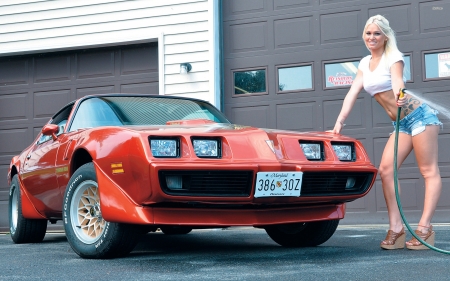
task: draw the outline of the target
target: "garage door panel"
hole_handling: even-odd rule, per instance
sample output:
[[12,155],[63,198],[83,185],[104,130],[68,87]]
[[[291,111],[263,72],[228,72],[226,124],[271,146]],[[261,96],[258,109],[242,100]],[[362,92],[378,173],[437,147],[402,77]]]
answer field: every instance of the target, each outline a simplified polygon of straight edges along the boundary
[[229,15],[238,15],[255,13],[259,13],[267,11],[268,7],[267,2],[266,0],[248,0],[244,1],[240,0],[228,0],[223,3],[225,9]]
[[76,97],[77,99],[88,95],[100,94],[111,93],[117,92],[114,85],[104,85],[100,86],[83,88],[77,88],[76,91]]
[[154,82],[152,83],[140,83],[126,84],[119,86],[121,87],[120,92],[123,93],[132,93],[149,94],[158,95],[159,93],[159,84],[158,82]]
[[362,0],[320,0],[320,5],[334,4],[338,4],[339,6],[343,6],[343,4],[341,3],[345,2],[345,5],[352,6],[357,5],[362,3]]
[[34,83],[54,82],[59,81],[67,81],[71,80],[71,59],[70,55],[55,55],[51,56],[37,57],[34,61]]
[[136,48],[126,49],[122,50],[121,55],[121,75],[131,75],[153,73],[158,73],[158,58],[157,45],[155,46],[142,47]]
[[[6,201],[7,203],[9,196],[9,188],[7,184],[6,185],[6,182],[4,186],[0,185],[0,201]],[[7,212],[6,214],[3,215],[6,216],[7,216]],[[2,170],[0,167],[0,171]]]
[[0,58],[0,84],[3,88],[5,86],[16,85],[21,85],[28,84],[29,63],[29,59],[25,58]]
[[115,52],[111,50],[109,51],[99,51],[93,52],[81,53],[77,55],[77,73],[76,75],[77,79],[90,79],[102,77],[113,77],[115,74],[115,66],[114,62],[115,58]]
[[30,96],[28,93],[12,93],[7,95],[0,95],[0,121],[7,121],[24,120],[29,118],[29,114],[27,108],[27,101]]
[[303,8],[310,7],[313,5],[313,1],[311,0],[274,0],[274,10],[290,9],[297,8]]
[[259,22],[243,23],[229,26],[229,36],[227,31],[224,35],[230,39],[225,41],[225,46],[228,46],[227,51],[231,53],[235,53],[266,50],[268,49],[267,43],[268,43],[267,35],[268,37],[268,23],[264,21],[263,22]]
[[347,42],[350,40],[361,40],[361,32],[359,31],[360,21],[359,19],[360,15],[360,11],[352,11],[350,12],[342,12],[330,14],[325,14],[320,16],[320,21],[321,27],[320,31],[321,43],[324,44],[342,42]]
[[244,125],[267,128],[269,123],[268,121],[269,109],[269,105],[263,105],[259,106],[247,107],[232,108],[233,123]]
[[[350,114],[345,121],[346,126],[345,128],[346,130],[353,129],[362,129],[366,128],[366,115],[367,113],[365,109],[364,102],[364,98],[358,98],[356,101]],[[324,101],[323,106],[324,110],[325,130],[333,129],[336,121],[336,119],[340,112],[342,105],[342,100],[336,100],[334,101]]]
[[305,102],[307,103],[302,103],[280,104],[276,106],[277,122],[277,128],[281,129],[292,130],[307,131],[311,131],[315,130],[316,126],[316,106],[317,106],[315,102]]
[[0,131],[0,163],[3,164],[10,163],[11,157],[19,153],[30,144],[28,136],[28,127],[18,127],[20,128],[2,129]]
[[71,89],[61,89],[63,90],[52,91],[48,91],[38,92],[34,93],[34,118],[49,118],[53,116],[57,111],[71,101],[70,97]]
[[[413,178],[405,179],[399,178],[401,189],[400,199],[404,210],[415,210],[422,209],[423,203],[424,194],[423,181],[417,178]],[[377,181],[374,187],[376,191],[377,203],[377,211],[387,211],[386,204],[384,198],[381,181]]]
[[450,21],[449,17],[450,3],[447,1],[432,1],[419,4],[420,18],[420,33],[430,33],[450,30]]
[[373,115],[372,113],[372,119],[373,125],[372,123],[373,128],[393,128],[392,125],[392,121],[387,115],[384,109],[377,103],[375,99],[372,99],[371,102]]
[[307,17],[302,17],[285,19],[275,20],[274,23],[275,44],[275,48],[283,48],[310,45],[314,45],[313,38],[313,19],[312,15]]
[[[0,202],[3,201],[7,201],[9,197],[9,188],[8,184],[6,180],[2,180],[1,182],[0,180]],[[0,166],[0,175],[7,175],[8,170],[10,161],[8,161],[6,165],[6,162],[5,164],[1,163]],[[2,213],[1,212],[2,216],[7,216],[7,213]]]
[[450,208],[450,178],[446,177],[444,178],[443,176],[442,181],[442,190],[440,198],[437,205],[437,209],[446,209]]
[[[374,144],[373,144],[375,159],[372,159],[376,162],[374,163],[377,167],[380,165],[382,154],[383,152],[388,139],[388,135],[387,137],[378,138],[374,138],[373,140]],[[401,171],[406,172],[417,171],[417,166],[415,158],[414,151],[412,151],[402,164]]]
[[439,137],[438,141],[439,153],[439,165],[446,166],[450,165],[450,150],[448,149],[450,146],[450,134],[441,134]]
[[380,14],[389,19],[389,24],[395,32],[397,36],[402,35],[413,35],[411,12],[412,7],[413,6],[410,4],[405,5],[387,6],[389,7],[384,6],[380,8],[375,8],[369,9],[369,17]]

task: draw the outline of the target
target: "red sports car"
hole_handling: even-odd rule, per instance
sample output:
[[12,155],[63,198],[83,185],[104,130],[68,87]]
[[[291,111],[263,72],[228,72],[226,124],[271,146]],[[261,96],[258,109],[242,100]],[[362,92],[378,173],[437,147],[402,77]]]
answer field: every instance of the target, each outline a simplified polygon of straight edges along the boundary
[[8,177],[10,186],[9,215],[12,240],[16,243],[39,242],[44,238],[48,222],[62,220],[68,241],[75,252],[83,258],[108,258],[126,255],[133,249],[142,234],[160,229],[166,234],[185,234],[196,228],[210,228],[238,226],[252,226],[265,229],[269,236],[280,245],[291,247],[315,246],[325,242],[332,236],[345,213],[345,203],[361,197],[368,193],[374,182],[377,172],[360,142],[348,137],[321,132],[300,132],[265,129],[231,124],[224,115],[209,103],[194,99],[148,95],[109,94],[83,97],[60,109],[44,127],[33,143],[11,161]]

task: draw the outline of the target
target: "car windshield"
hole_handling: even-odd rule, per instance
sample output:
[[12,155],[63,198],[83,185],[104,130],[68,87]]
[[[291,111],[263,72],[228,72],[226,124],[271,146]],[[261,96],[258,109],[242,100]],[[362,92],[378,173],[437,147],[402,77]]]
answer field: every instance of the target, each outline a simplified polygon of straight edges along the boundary
[[230,123],[223,114],[210,104],[201,101],[173,98],[142,97],[140,96],[112,96],[108,97],[97,97],[84,100],[79,106],[70,128],[70,131],[91,127],[108,126],[141,125],[165,125],[167,121],[180,120],[205,119],[220,123]]

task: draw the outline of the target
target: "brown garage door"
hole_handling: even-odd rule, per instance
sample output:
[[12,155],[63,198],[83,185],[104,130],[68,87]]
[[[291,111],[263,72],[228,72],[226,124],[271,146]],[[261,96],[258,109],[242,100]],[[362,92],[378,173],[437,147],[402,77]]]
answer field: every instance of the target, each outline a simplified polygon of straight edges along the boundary
[[[223,0],[224,92],[224,106],[226,114],[234,123],[264,127],[303,131],[322,131],[332,129],[349,86],[349,73],[356,70],[360,59],[369,54],[361,38],[365,21],[372,15],[381,14],[388,18],[397,35],[399,48],[407,57],[407,88],[422,90],[426,95],[448,95],[450,91],[450,76],[438,71],[439,55],[443,57],[450,56],[450,19],[447,12],[450,8],[449,1],[426,1],[412,0],[404,1],[328,0],[315,1],[285,0]],[[393,128],[389,119],[378,104],[367,93],[361,93],[342,133],[358,138],[365,146],[373,162],[378,166],[385,143]],[[416,223],[423,207],[424,182],[419,173],[414,155],[409,155],[399,173],[402,190],[402,200],[409,219]],[[386,207],[379,178],[372,191],[365,197],[347,205],[347,222],[387,222]],[[450,127],[447,121],[439,138],[439,161],[443,182],[443,190],[434,221],[449,222],[450,212],[450,152],[447,148],[450,143]]]
[[0,173],[2,179],[0,183],[0,230],[6,230],[8,224],[7,209],[9,188],[5,179],[11,158],[19,153],[32,142],[42,127],[56,111],[71,101],[85,95],[103,93],[141,93],[158,94],[158,43],[143,44],[93,49],[79,50],[67,52],[59,52],[0,58]]

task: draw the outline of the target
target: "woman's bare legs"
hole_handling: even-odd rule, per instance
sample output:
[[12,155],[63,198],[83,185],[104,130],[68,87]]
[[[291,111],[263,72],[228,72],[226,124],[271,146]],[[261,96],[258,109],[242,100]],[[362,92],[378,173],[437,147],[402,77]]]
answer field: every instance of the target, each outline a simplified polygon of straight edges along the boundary
[[[395,136],[393,133],[388,140],[384,150],[379,168],[379,173],[381,178],[383,190],[389,217],[389,229],[397,233],[401,231],[403,227],[401,216],[398,207],[395,194],[394,181],[394,171],[393,167],[394,155],[394,146]],[[413,147],[413,141],[410,135],[403,133],[399,133],[398,140],[398,149],[397,164],[399,168],[411,151]]]
[[[399,138],[397,164],[399,168],[414,147],[414,149],[419,169],[425,181],[425,189],[424,210],[417,229],[421,231],[426,232],[431,223],[441,192],[442,186],[438,163],[438,142],[439,126],[426,126],[425,131],[413,137],[403,133],[399,133]],[[385,199],[388,211],[389,221],[389,228],[395,232],[401,231],[402,227],[402,220],[398,208],[395,195],[393,171],[394,143],[395,134],[392,134],[389,139],[384,150],[380,164],[379,171],[382,182]]]
[[427,232],[433,216],[441,193],[442,183],[438,163],[438,136],[440,127],[436,125],[427,126],[425,131],[413,137],[413,145],[419,169],[425,181],[425,190],[424,209],[417,229],[423,232]]

